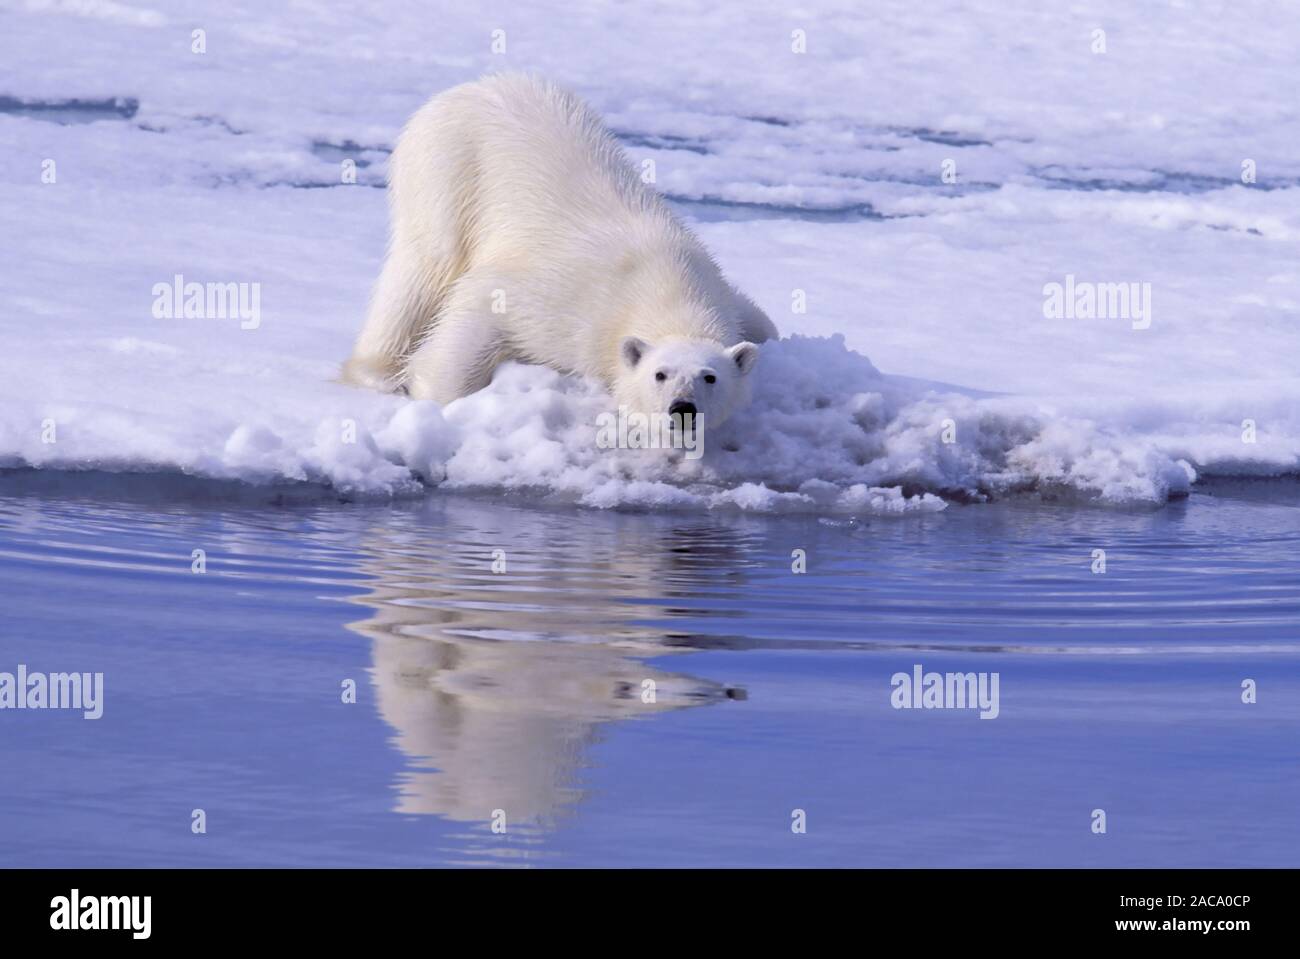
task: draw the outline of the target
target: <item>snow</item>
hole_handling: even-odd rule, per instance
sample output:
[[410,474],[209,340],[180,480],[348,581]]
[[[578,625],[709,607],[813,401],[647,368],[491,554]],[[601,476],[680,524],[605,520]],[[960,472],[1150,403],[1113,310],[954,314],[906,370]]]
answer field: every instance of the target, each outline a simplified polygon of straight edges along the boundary
[[[940,509],[949,501],[1032,492],[1107,504],[1162,503],[1205,475],[1291,475],[1300,470],[1300,107],[1291,90],[1300,25],[1264,3],[1179,3],[881,2],[870,4],[685,3],[671,4],[331,4],[51,2],[3,3],[0,55],[0,214],[6,227],[0,282],[0,467],[178,473],[258,484],[307,483],[344,498],[428,495],[430,488],[501,492],[587,506],[889,514]],[[703,458],[597,447],[595,418],[612,405],[596,384],[537,368],[505,367],[488,390],[443,408],[335,383],[384,252],[386,152],[406,116],[433,92],[497,69],[534,69],[587,96],[718,256],[729,276],[766,308],[786,338],[763,347],[751,408],[705,438]],[[190,282],[259,284],[260,320],[155,317],[153,288],[179,274]],[[1150,284],[1152,320],[1045,318],[1045,284]],[[793,30],[805,31],[808,53],[791,52]],[[346,159],[356,162],[357,183],[341,182]],[[192,52],[195,29],[205,30],[206,53]],[[494,30],[504,31],[506,52],[492,53]]]

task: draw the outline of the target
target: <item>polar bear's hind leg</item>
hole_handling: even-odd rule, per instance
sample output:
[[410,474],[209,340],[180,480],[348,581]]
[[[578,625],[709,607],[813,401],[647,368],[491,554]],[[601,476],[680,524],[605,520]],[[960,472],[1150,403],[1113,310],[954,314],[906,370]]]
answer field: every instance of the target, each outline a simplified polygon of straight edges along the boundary
[[408,249],[396,247],[390,251],[371,299],[365,322],[349,359],[344,365],[342,377],[345,382],[387,392],[397,391],[403,385],[406,360],[434,318],[443,282],[420,257]]
[[476,155],[471,138],[462,131],[463,117],[445,93],[415,113],[402,132],[389,163],[389,193],[392,222],[387,258],[372,295],[365,321],[343,373],[345,381],[381,389],[391,389],[404,383],[407,363],[434,323],[439,322],[444,302],[470,265],[474,234],[472,226]]

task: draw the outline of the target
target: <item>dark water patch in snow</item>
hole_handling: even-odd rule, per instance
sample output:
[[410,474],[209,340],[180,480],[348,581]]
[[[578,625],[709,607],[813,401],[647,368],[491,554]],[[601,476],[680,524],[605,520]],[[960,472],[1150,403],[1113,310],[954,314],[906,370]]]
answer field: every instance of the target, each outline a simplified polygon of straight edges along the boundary
[[1075,175],[1056,167],[1030,169],[1029,173],[1050,189],[1090,192],[1110,191],[1130,193],[1169,193],[1191,195],[1206,193],[1246,185],[1253,190],[1272,191],[1300,186],[1300,177],[1270,177],[1267,181],[1245,184],[1238,178],[1214,176],[1176,171],[1154,170],[1144,171],[1130,178],[1096,175],[1088,175],[1086,170]]
[[9,96],[0,95],[0,114],[23,116],[64,125],[89,123],[105,120],[127,120],[135,116],[139,108],[139,100],[128,97],[119,97],[96,100],[74,98],[54,100],[24,100]]
[[935,130],[925,127],[886,127],[887,132],[900,136],[907,137],[929,143],[958,147],[969,147],[992,146],[992,142],[976,136],[948,130]]
[[1222,224],[1215,224],[1212,223],[1204,225],[1209,229],[1224,232],[1243,232],[1249,235],[1256,236],[1263,236],[1263,232],[1254,227],[1250,227],[1243,230],[1238,227]]
[[819,208],[706,198],[696,199],[667,194],[665,198],[680,214],[701,222],[724,222],[778,219],[793,219],[811,222],[838,223],[869,221],[881,221],[894,218],[881,213],[868,202],[841,207]]
[[372,160],[366,158],[365,154],[372,153],[391,155],[392,149],[386,146],[364,146],[348,139],[338,143],[320,140],[312,141],[311,152],[319,158],[334,163],[338,163],[349,159],[353,160],[358,168],[364,168],[372,165]]
[[884,184],[895,184],[912,187],[916,187],[929,191],[937,191],[954,197],[969,194],[994,192],[1003,188],[1005,184],[1000,182],[976,180],[959,180],[955,183],[944,183],[940,175],[928,173],[923,174],[905,175],[862,173],[864,174],[840,174],[846,179],[861,183]]
[[249,132],[235,127],[223,118],[213,115],[197,115],[191,119],[197,123],[204,126],[216,126],[235,136],[241,136]]
[[773,126],[787,128],[795,125],[794,121],[772,116],[742,116],[741,119],[750,122],[769,126]]
[[349,187],[359,187],[384,190],[387,184],[381,179],[376,179],[368,182],[359,180],[355,183],[349,183],[329,181],[275,181],[259,184],[261,188],[284,187],[295,189],[310,190]]
[[686,151],[700,155],[708,155],[711,151],[699,141],[680,136],[665,134],[644,134],[625,131],[610,131],[624,146],[666,150]]

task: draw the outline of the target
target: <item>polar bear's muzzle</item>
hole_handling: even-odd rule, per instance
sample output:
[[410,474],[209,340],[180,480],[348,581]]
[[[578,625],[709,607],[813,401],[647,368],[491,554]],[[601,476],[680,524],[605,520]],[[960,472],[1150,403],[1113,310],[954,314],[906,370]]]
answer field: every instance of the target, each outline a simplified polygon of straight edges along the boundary
[[685,432],[693,431],[697,421],[697,409],[694,403],[684,400],[675,400],[670,406],[668,411],[670,419],[671,428],[676,429],[681,428]]

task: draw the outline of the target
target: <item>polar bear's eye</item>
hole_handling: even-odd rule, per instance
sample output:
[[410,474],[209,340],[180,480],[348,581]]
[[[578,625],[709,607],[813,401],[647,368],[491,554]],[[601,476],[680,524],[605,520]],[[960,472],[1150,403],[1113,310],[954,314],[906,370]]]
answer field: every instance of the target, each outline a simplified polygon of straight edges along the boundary
[[655,375],[655,380],[661,382],[666,380],[666,374],[662,371],[658,371]]
[[706,384],[714,384],[716,381],[716,376],[713,374],[705,374],[703,378]]

